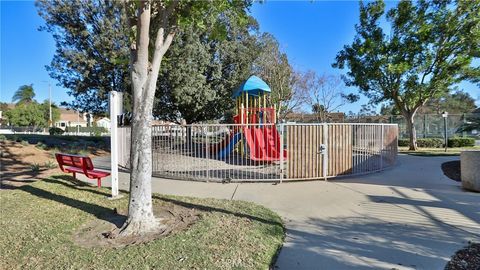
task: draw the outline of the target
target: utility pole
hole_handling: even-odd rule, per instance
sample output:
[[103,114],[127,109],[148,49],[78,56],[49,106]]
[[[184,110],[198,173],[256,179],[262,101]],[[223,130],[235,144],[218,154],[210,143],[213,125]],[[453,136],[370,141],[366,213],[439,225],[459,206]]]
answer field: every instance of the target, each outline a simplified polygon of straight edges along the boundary
[[49,93],[49,112],[48,127],[52,127],[53,126],[52,113],[52,104],[51,89],[51,85],[50,81],[49,81],[44,80],[40,82],[48,83]]
[[53,126],[52,115],[52,110],[51,93],[51,84],[52,83],[48,82],[49,88],[49,127],[52,127]]

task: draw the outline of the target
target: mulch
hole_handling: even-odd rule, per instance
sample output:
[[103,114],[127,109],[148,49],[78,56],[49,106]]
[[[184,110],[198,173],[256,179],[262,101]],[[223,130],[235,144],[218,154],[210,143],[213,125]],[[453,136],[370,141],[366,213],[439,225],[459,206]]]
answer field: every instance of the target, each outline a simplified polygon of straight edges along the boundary
[[461,177],[460,162],[458,159],[457,161],[453,161],[445,162],[441,164],[441,168],[445,176],[455,181],[461,181]]
[[469,243],[469,245],[461,250],[457,251],[450,261],[446,264],[445,270],[480,270],[480,243]]

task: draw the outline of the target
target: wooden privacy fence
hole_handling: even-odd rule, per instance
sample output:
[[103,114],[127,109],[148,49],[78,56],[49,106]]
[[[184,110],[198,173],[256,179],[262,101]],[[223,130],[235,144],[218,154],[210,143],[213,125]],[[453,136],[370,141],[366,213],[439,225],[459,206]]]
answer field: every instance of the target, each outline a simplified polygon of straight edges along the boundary
[[[252,124],[246,125],[230,125],[226,124],[210,125],[160,125],[152,127],[152,149],[153,175],[161,177],[205,181],[226,181],[230,182],[302,180],[309,179],[323,179],[340,176],[364,174],[378,171],[395,164],[398,150],[397,146],[398,128],[396,124],[360,124],[352,123],[287,124],[273,125]],[[130,127],[119,128],[119,165],[128,168],[130,160]]]
[[338,124],[295,124],[286,126],[286,137],[288,156],[286,164],[286,179],[312,179],[334,177],[342,175],[352,175],[378,171],[395,163],[397,152],[397,141],[398,129],[396,125],[390,124]]

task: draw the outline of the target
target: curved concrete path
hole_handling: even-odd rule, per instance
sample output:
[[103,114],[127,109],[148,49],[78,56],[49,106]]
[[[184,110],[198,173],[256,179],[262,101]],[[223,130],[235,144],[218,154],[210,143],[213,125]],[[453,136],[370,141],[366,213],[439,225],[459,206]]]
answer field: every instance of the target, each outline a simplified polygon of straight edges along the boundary
[[[153,191],[157,193],[176,195],[230,199],[251,201],[265,206],[279,213],[284,219],[287,230],[287,237],[276,264],[275,269],[442,269],[455,251],[467,245],[468,241],[480,241],[480,193],[463,192],[459,183],[445,177],[441,172],[440,164],[446,161],[458,159],[458,157],[423,157],[400,155],[398,165],[386,171],[369,175],[332,180],[328,182],[320,181],[286,183],[280,184],[226,184],[193,182],[161,179],[155,178],[153,182]],[[128,190],[128,174],[122,173],[120,179],[120,188]],[[99,159],[94,162],[101,167],[109,167],[108,161]]]

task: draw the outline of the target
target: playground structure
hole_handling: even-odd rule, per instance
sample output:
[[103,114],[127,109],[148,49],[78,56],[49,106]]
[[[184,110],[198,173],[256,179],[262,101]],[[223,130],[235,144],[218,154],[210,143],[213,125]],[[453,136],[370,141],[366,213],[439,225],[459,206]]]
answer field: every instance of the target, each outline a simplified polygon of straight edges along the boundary
[[[382,170],[395,164],[397,153],[398,126],[394,124],[326,123],[305,124],[301,123],[276,123],[276,107],[271,104],[269,96],[271,91],[267,84],[257,77],[253,75],[241,85],[233,94],[236,114],[233,118],[233,124],[203,124],[181,125],[172,124],[156,125],[152,127],[153,174],[158,177],[202,181],[237,182],[260,181],[285,181],[315,179],[324,179],[341,176],[364,174]],[[130,153],[130,127],[119,128],[119,165],[128,168]]]
[[[233,127],[229,134],[224,140],[217,145],[210,146],[213,151],[216,151],[218,158],[224,158],[233,151],[237,151],[243,155],[248,154],[249,158],[254,161],[279,161],[282,152],[280,150],[280,136],[275,126],[276,122],[276,113],[275,106],[267,106],[269,99],[267,98],[271,91],[270,87],[262,80],[256,76],[251,76],[233,94],[236,104],[235,110],[237,114],[233,117],[235,124],[240,125]],[[286,151],[282,151],[285,158],[286,156]]]

